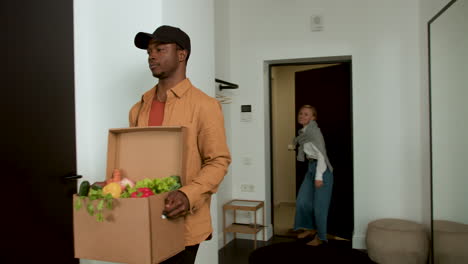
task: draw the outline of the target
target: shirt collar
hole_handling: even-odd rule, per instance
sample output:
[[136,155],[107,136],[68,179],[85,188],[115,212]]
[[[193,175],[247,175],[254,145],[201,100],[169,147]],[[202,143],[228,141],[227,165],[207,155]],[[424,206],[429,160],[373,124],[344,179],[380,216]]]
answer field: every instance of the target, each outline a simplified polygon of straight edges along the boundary
[[[185,77],[185,79],[181,81],[169,90],[175,95],[175,96],[179,98],[183,96],[188,90],[192,85],[189,79]],[[152,102],[154,96],[157,88],[156,84],[152,89],[146,92],[143,96],[143,100],[146,102]]]
[[185,78],[185,79],[178,83],[177,85],[170,89],[174,94],[175,96],[179,97],[179,98],[183,96],[192,85],[189,79],[187,78]]

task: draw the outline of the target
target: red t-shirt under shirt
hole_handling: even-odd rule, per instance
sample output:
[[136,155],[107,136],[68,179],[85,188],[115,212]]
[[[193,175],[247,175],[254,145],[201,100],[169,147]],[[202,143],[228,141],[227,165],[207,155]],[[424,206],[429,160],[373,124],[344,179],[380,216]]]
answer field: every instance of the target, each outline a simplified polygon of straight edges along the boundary
[[151,126],[161,126],[163,122],[164,116],[164,114],[165,102],[161,102],[159,101],[155,98],[152,103],[150,112],[148,125]]

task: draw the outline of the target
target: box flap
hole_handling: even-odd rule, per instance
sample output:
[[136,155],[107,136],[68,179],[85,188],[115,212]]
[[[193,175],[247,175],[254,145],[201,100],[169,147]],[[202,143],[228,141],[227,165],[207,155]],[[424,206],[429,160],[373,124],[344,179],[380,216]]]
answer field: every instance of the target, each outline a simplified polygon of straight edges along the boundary
[[117,168],[121,170],[122,177],[127,177],[135,181],[147,178],[160,178],[175,175],[183,177],[183,149],[185,140],[183,127],[145,127],[141,128],[134,128],[112,129],[109,130],[107,163],[106,178],[110,178],[113,170]]

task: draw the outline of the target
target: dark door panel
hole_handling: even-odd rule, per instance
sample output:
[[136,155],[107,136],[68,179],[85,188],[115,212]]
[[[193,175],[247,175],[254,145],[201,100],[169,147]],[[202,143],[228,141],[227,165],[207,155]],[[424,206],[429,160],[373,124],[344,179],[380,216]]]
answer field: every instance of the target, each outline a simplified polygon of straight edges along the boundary
[[[300,107],[305,104],[313,105],[317,108],[318,116],[317,122],[324,136],[326,144],[327,154],[334,169],[334,184],[331,205],[330,204],[328,223],[328,232],[333,235],[348,239],[352,238],[354,216],[353,215],[353,164],[352,141],[351,74],[351,63],[346,62],[339,65],[299,72],[295,74],[295,93],[296,116]],[[296,164],[297,186],[301,185],[306,169],[303,164]],[[297,124],[296,131],[302,128]]]
[[64,176],[76,174],[75,118],[74,93],[73,24],[73,0],[66,0],[20,1],[7,1],[2,4],[3,17],[6,21],[6,34],[2,37],[6,50],[6,65],[2,75],[2,116],[1,142],[2,178],[6,180],[2,185],[2,236],[3,244],[0,255],[0,263],[78,263],[73,251],[72,204],[72,195],[77,189],[76,179],[66,180]]

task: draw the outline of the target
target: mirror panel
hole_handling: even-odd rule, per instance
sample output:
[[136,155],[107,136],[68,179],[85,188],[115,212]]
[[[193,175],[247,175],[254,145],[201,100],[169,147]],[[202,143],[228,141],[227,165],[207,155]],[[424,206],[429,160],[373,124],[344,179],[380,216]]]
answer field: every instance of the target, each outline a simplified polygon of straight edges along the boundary
[[[429,37],[430,86],[431,145],[432,199],[434,263],[468,263],[468,171],[467,167],[468,163],[468,23],[468,0],[452,1],[428,23]],[[457,246],[462,252],[456,253],[452,250]]]

